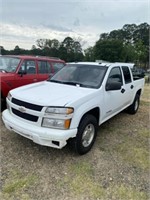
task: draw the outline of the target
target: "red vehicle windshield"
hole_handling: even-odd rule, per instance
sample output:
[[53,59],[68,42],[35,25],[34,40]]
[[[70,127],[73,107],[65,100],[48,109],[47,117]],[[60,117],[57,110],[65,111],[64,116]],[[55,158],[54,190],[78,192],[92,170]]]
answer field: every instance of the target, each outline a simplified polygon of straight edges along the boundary
[[18,67],[18,65],[20,61],[20,59],[19,58],[9,57],[4,56],[0,56],[0,71],[9,72],[15,72],[17,67]]

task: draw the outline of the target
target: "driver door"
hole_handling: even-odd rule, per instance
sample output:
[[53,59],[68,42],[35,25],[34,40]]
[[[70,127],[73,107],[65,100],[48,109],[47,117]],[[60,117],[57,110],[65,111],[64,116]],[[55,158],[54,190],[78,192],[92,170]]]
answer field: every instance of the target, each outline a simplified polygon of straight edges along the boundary
[[18,73],[16,75],[15,85],[16,83],[15,87],[17,87],[25,85],[32,83],[34,83],[38,81],[37,78],[37,71],[36,62],[33,60],[24,60],[20,66]]
[[120,82],[122,84],[122,88],[120,90],[116,90],[106,91],[105,89],[104,96],[104,108],[103,113],[104,113],[102,121],[104,121],[110,118],[114,115],[118,113],[124,106],[125,102],[125,95],[123,87],[123,82],[122,75],[120,67],[113,67],[110,72],[106,83],[107,85],[107,82]]

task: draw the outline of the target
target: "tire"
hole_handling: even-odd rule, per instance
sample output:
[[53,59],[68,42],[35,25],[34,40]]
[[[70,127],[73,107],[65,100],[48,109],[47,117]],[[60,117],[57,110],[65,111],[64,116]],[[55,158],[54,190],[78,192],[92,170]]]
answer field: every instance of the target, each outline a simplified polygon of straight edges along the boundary
[[127,112],[130,114],[135,114],[138,110],[140,101],[140,97],[137,93],[132,104],[127,108]]
[[72,149],[76,151],[75,152],[81,155],[85,154],[90,151],[95,141],[97,135],[98,125],[96,118],[92,115],[88,114],[84,116],[84,117],[81,121],[78,128],[77,136],[74,138],[70,140],[70,145]]

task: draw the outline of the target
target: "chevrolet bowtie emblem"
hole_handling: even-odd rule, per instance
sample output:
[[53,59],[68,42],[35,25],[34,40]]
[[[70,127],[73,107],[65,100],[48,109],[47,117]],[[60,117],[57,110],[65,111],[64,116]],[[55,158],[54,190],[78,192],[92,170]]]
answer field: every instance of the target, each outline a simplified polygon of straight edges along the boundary
[[25,113],[26,112],[26,108],[22,106],[21,105],[18,109],[20,112]]

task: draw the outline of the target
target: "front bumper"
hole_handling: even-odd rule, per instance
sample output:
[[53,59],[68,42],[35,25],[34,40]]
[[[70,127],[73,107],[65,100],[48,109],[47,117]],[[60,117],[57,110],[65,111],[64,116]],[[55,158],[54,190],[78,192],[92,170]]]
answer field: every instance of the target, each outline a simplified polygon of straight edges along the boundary
[[16,118],[10,113],[8,109],[6,109],[2,114],[2,119],[6,127],[6,128],[19,134],[31,140],[36,143],[41,145],[46,146],[52,147],[60,149],[66,145],[69,138],[71,138],[75,137],[77,133],[77,129],[61,130],[35,126],[36,125],[32,125],[27,122],[23,121],[20,119]]

